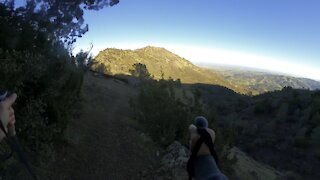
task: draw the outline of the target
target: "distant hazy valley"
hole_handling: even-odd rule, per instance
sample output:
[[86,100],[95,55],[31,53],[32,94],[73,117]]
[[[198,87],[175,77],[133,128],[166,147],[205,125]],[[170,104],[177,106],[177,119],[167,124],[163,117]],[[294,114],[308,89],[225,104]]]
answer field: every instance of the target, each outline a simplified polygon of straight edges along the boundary
[[262,93],[276,90],[280,90],[285,87],[291,87],[295,89],[304,89],[315,90],[320,89],[320,82],[311,79],[294,77],[287,75],[283,75],[275,73],[269,72],[264,72],[257,70],[243,68],[235,67],[211,66],[205,68],[211,69],[216,72],[223,76],[225,80],[232,84],[237,84],[245,88],[253,94],[258,94]]

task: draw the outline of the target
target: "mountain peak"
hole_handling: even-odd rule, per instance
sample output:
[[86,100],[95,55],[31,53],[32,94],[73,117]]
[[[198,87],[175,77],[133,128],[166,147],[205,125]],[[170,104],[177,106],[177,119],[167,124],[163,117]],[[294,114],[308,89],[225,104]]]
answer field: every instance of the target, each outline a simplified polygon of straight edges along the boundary
[[165,53],[169,53],[173,54],[173,53],[166,49],[162,47],[150,46],[151,45],[141,48],[135,50],[138,51],[151,52],[155,52],[160,53],[158,52]]
[[152,50],[167,50],[165,48],[161,47],[153,46],[149,45],[147,46],[139,49]]

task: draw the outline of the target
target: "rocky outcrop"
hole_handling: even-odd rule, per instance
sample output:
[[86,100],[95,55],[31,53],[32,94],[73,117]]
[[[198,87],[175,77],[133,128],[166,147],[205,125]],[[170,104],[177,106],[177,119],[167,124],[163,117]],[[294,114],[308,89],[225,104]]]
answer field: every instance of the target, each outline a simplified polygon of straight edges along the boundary
[[145,172],[141,174],[140,179],[147,180],[147,179],[160,180],[184,180],[188,178],[188,175],[186,169],[186,165],[188,160],[189,154],[189,150],[184,146],[180,143],[176,141],[175,141],[170,145],[168,146],[164,152],[164,154],[162,157],[161,164],[159,168],[148,171],[150,172]]
[[183,180],[187,179],[188,175],[186,171],[186,165],[188,160],[189,154],[189,150],[184,146],[180,143],[176,141],[175,141],[169,146],[168,146],[162,159],[161,163],[161,167],[158,169],[157,174],[158,174],[157,179],[160,180],[168,179],[179,180]]
[[166,152],[162,159],[162,165],[167,168],[168,168],[185,167],[188,160],[189,155],[189,151],[185,146],[181,145],[178,141],[174,141],[171,145],[167,147]]
[[238,161],[233,165],[232,166],[232,170],[233,168],[236,177],[240,179],[255,180],[277,180],[282,179],[283,175],[281,172],[268,165],[261,163],[253,159],[236,147],[233,147],[233,148],[229,150],[229,154],[228,158],[231,159],[235,157]]
[[[189,150],[179,142],[175,141],[167,147],[163,154],[160,167],[155,169],[151,169],[148,171],[143,172],[139,178],[144,180],[148,179],[159,180],[184,180],[188,178],[188,175],[186,169],[187,162],[190,154]],[[236,158],[237,162],[230,167],[234,170],[231,179],[262,180],[298,179],[296,175],[291,172],[283,173],[277,170],[272,167],[262,163],[258,162],[253,159],[236,147],[232,147],[228,152],[228,159]]]

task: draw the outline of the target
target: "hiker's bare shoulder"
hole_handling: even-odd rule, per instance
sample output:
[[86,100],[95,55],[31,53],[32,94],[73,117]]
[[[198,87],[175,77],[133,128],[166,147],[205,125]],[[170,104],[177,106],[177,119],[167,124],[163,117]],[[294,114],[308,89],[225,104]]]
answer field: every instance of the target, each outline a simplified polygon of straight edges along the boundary
[[215,136],[215,131],[213,129],[207,128],[207,132],[212,136]]
[[212,139],[213,144],[215,141],[215,135],[216,137],[215,132],[215,131],[209,128],[207,128],[207,131],[210,135]]
[[192,124],[189,126],[190,137],[192,140],[196,140],[199,139],[200,136],[198,135],[197,131],[197,127]]

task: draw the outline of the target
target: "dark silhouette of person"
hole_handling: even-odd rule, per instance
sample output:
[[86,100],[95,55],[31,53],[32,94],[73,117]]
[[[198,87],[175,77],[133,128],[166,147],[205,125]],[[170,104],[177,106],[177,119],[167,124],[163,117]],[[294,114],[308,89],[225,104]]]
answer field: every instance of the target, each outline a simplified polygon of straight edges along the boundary
[[214,149],[215,135],[214,130],[208,128],[208,122],[206,118],[202,116],[199,116],[195,118],[194,124],[189,125],[190,137],[190,145],[191,155],[188,162],[187,168],[189,175],[190,180],[193,178],[197,180],[226,180],[228,179],[220,170],[218,166],[218,157]]

